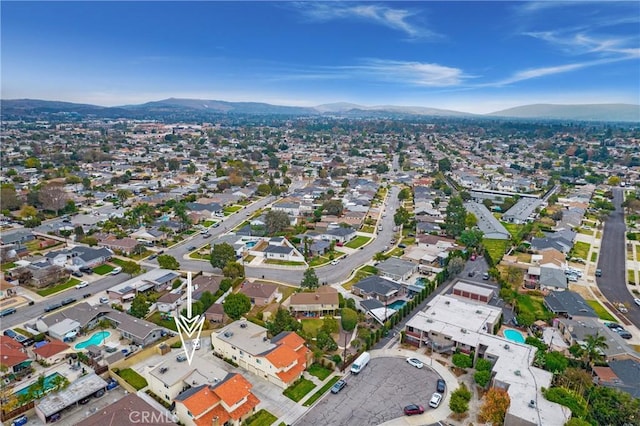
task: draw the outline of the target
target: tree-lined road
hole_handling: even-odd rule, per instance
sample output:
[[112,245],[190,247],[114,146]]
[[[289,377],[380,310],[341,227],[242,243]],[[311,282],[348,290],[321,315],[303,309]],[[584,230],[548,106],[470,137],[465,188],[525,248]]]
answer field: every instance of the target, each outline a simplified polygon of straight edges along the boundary
[[627,283],[625,236],[626,228],[622,206],[623,198],[623,191],[619,188],[613,188],[613,201],[616,210],[608,216],[605,223],[597,267],[602,270],[602,276],[596,278],[598,288],[611,303],[623,302],[628,308],[629,312],[625,315],[635,326],[640,328],[640,308],[634,302],[633,297],[627,289]]

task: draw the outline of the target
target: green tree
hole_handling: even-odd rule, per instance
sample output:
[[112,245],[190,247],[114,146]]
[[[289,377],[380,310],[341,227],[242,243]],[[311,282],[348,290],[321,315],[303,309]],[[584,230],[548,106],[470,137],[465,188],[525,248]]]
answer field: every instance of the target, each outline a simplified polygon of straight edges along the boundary
[[607,340],[605,336],[596,334],[598,335],[586,335],[584,342],[584,356],[589,363],[596,361],[602,358],[604,349],[608,348]]
[[551,352],[545,353],[544,368],[546,370],[556,374],[560,374],[564,372],[568,366],[569,360],[560,352],[553,351]]
[[489,382],[491,378],[491,371],[477,371],[474,375],[474,380],[478,385],[482,387],[486,387]]
[[288,214],[284,211],[270,210],[265,216],[265,225],[267,234],[271,236],[281,232],[290,226],[290,219]]
[[240,277],[244,277],[244,273],[245,273],[243,265],[237,262],[229,262],[223,269],[223,275],[232,279],[235,279]]
[[232,293],[227,296],[224,301],[223,306],[224,311],[231,319],[236,320],[240,319],[243,315],[250,311],[251,307],[251,302],[249,298],[245,295],[241,293]]
[[[354,330],[357,324],[358,320],[358,316],[356,311],[348,307],[346,307],[341,309],[341,321],[342,329],[349,332]],[[348,299],[351,300],[353,299]]]
[[459,274],[464,269],[465,263],[464,259],[460,258],[462,257],[452,257],[448,262],[446,267],[449,274],[449,276],[454,276]]
[[176,258],[170,255],[159,255],[157,258],[158,263],[161,268],[167,269],[176,270],[180,268],[180,265]]
[[236,253],[234,249],[230,244],[226,243],[220,244],[214,244],[211,253],[211,257],[210,261],[212,266],[215,268],[223,269],[228,263],[236,261]]
[[470,368],[473,366],[473,362],[472,358],[468,355],[460,353],[457,353],[452,356],[452,361],[455,366],[459,368],[465,369],[466,368]]
[[322,330],[323,330],[329,334],[339,333],[339,325],[337,319],[330,315],[329,316],[325,316],[323,320]]
[[122,272],[123,272],[131,276],[131,277],[140,273],[141,269],[140,265],[135,262],[131,261],[126,261],[122,266]]
[[273,337],[284,331],[296,331],[301,328],[301,324],[292,316],[288,310],[279,307],[272,321],[267,322],[266,326],[269,332]]
[[325,211],[328,215],[341,216],[344,209],[344,207],[341,200],[330,200],[325,202],[322,206],[322,210]]
[[601,425],[631,425],[636,426],[640,425],[640,399],[632,397],[629,393],[621,391],[617,389],[603,386],[595,386],[591,388],[588,399],[589,403],[588,408],[588,414],[587,418],[594,424]]
[[411,191],[409,188],[405,187],[398,193],[398,200],[402,201],[405,200],[410,199],[411,195]]
[[452,237],[459,237],[465,229],[466,223],[466,211],[463,205],[462,200],[460,197],[455,196],[450,198],[449,204],[447,205],[445,223],[445,228],[448,235]]
[[324,329],[320,329],[317,334],[316,338],[316,342],[319,348],[326,351],[331,352],[337,350],[338,346],[331,336]]
[[451,169],[451,161],[447,158],[446,157],[441,159],[438,162],[438,169],[440,172],[444,172],[452,170]]
[[411,218],[411,215],[404,207],[400,206],[396,211],[394,215],[394,221],[395,225],[400,226],[400,225],[408,223]]
[[139,318],[144,318],[149,312],[149,306],[145,295],[139,292],[132,301],[131,306],[130,312],[132,316]]
[[472,396],[470,391],[469,391],[464,383],[461,383],[459,387],[454,391],[451,394],[450,402],[449,406],[451,410],[455,413],[459,415],[465,413],[468,409],[468,404]]
[[23,202],[18,198],[15,188],[11,185],[3,184],[0,190],[0,210],[15,210],[19,209]]
[[318,287],[319,285],[319,280],[316,274],[314,269],[310,268],[309,268],[305,270],[301,284],[301,287],[304,288],[314,289]]

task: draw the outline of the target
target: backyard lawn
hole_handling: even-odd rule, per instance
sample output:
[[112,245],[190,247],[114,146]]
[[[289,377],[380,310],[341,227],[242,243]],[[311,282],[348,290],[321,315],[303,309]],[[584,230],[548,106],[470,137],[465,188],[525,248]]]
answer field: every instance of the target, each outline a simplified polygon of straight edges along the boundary
[[117,372],[118,375],[123,378],[123,379],[137,390],[143,389],[144,387],[148,386],[147,380],[135,371],[134,369],[128,368]]
[[153,254],[153,252],[145,249],[144,251],[138,254],[131,254],[129,257],[134,260],[140,260],[145,258]]
[[350,280],[341,286],[349,291],[353,285],[354,284],[367,277],[373,274],[369,274],[369,273],[362,270],[357,270],[355,276]]
[[498,264],[502,258],[510,244],[509,240],[493,239],[483,239],[482,243],[495,263]]
[[594,300],[586,300],[587,304],[594,309],[594,310],[600,319],[607,321],[615,322],[616,320],[598,301]]
[[515,238],[523,227],[523,225],[505,222],[501,222],[502,224],[514,239]]
[[404,254],[404,250],[401,248],[397,247],[387,253],[386,254],[390,256],[400,257],[401,256]]
[[117,265],[121,267],[124,267],[127,261],[126,260],[122,260],[114,257],[114,258],[111,259],[110,262]]
[[357,237],[344,245],[349,248],[356,249],[364,245],[370,241],[371,239],[370,237],[360,236],[355,236]]
[[542,297],[535,296],[531,296],[526,294],[519,294],[516,299],[517,299],[517,303],[519,314],[524,314],[528,313],[532,314],[535,320],[546,320],[550,319],[552,315],[546,308],[543,303]]
[[272,414],[265,409],[261,409],[253,415],[248,418],[243,422],[243,426],[269,426],[273,424],[278,418]]
[[587,258],[590,247],[590,244],[585,242],[577,241],[574,245],[570,253],[572,257],[576,257],[581,258],[586,260]]
[[287,266],[302,266],[306,264],[304,262],[290,261],[274,259],[266,259],[263,263],[269,264],[273,264]]
[[[176,324],[173,318],[167,319],[163,319],[161,312],[156,311],[150,316],[146,318],[146,320],[155,324],[172,330],[177,332]],[[169,317],[164,317],[167,318]]]
[[102,264],[94,268],[93,269],[94,272],[99,275],[106,275],[110,273],[110,272],[115,268],[110,265],[106,264]]
[[67,282],[51,287],[36,291],[41,296],[46,296],[57,293],[70,288],[73,287],[81,281],[74,278],[70,278]]
[[331,376],[332,371],[328,369],[317,363],[314,363],[309,367],[307,371],[312,375],[317,377],[322,381],[324,381],[330,374]]
[[303,405],[307,407],[310,406],[317,400],[333,386],[340,378],[339,376],[336,376],[331,379],[320,389],[309,398],[305,401]]
[[226,217],[226,215],[230,215],[242,209],[243,207],[244,206],[234,205],[233,206],[225,207],[223,210],[224,213]]
[[373,234],[375,231],[375,227],[370,225],[365,225],[361,227],[361,232]]
[[8,263],[3,263],[1,266],[1,271],[3,271],[3,272],[16,266],[17,265],[13,262],[6,262]]
[[319,319],[302,319],[301,321],[304,332],[312,336],[316,336],[318,330],[322,327],[323,323],[323,321]]
[[299,401],[313,389],[315,388],[315,384],[309,380],[304,378],[300,378],[291,386],[283,391],[283,394],[297,403]]

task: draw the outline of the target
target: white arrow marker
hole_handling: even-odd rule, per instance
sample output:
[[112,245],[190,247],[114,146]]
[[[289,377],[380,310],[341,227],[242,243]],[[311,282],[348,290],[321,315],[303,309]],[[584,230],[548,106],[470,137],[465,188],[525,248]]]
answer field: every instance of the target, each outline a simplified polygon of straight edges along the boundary
[[192,338],[197,330],[196,340],[199,340],[204,323],[205,318],[202,314],[194,317],[192,315],[192,272],[187,272],[187,313],[186,317],[182,315],[177,316],[174,318],[187,359],[189,365],[191,364],[195,351],[195,344],[188,348],[185,341]]

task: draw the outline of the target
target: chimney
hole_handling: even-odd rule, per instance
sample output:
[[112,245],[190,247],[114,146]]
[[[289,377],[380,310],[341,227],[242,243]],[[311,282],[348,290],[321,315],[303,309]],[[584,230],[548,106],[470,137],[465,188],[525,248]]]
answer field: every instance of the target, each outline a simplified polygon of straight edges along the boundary
[[315,296],[316,301],[317,300],[319,300],[319,296],[317,293]]

